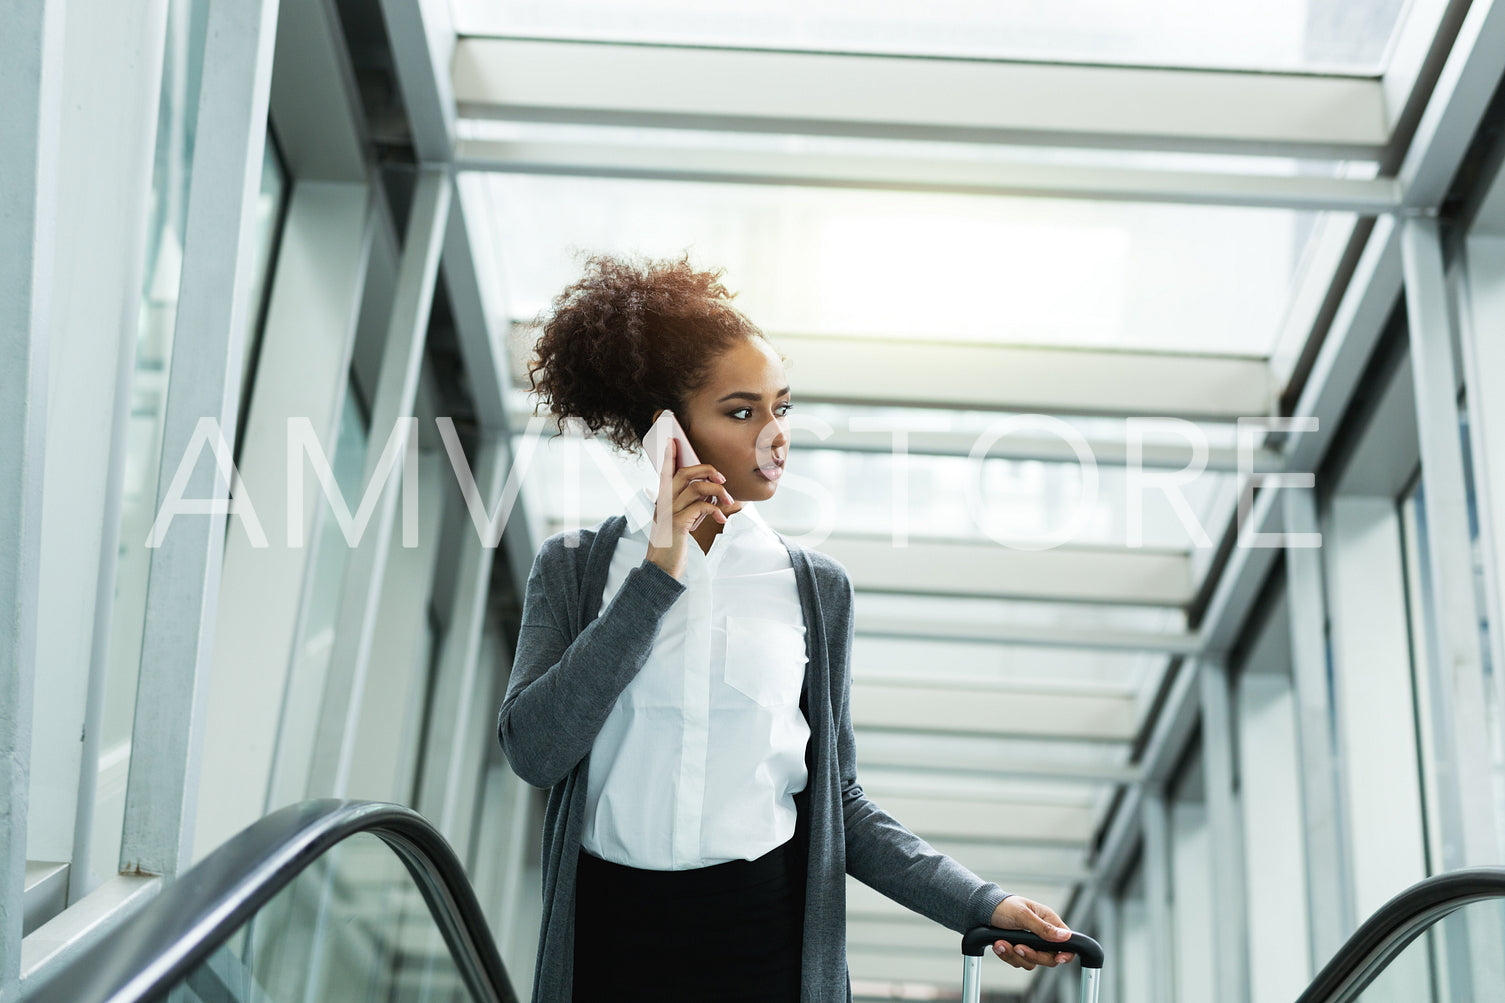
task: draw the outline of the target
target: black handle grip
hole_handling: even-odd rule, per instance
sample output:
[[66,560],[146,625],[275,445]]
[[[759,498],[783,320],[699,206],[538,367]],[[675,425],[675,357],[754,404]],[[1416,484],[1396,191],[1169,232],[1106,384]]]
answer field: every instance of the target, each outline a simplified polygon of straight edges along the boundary
[[962,953],[969,956],[981,956],[992,943],[1001,939],[1015,946],[1022,945],[1038,951],[1052,954],[1066,952],[1075,954],[1084,968],[1101,969],[1104,963],[1104,951],[1097,941],[1083,934],[1075,933],[1066,941],[1053,941],[1024,930],[1006,930],[990,927],[974,927],[963,936]]

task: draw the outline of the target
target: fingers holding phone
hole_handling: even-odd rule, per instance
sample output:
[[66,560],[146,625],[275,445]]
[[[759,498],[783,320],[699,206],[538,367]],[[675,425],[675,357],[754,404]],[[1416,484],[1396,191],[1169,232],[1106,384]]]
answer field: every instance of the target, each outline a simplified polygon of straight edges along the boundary
[[687,560],[688,535],[708,515],[725,524],[727,516],[721,507],[722,503],[734,505],[734,500],[724,486],[725,477],[710,464],[679,465],[679,442],[670,437],[665,444],[654,520],[651,528],[647,558],[678,579],[682,578]]

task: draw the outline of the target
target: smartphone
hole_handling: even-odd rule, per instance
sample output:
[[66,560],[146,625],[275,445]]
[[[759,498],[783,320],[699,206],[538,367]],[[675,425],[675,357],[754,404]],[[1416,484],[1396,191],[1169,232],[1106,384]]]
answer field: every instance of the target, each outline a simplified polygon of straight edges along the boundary
[[[700,462],[683,429],[672,411],[666,408],[644,437],[643,442],[645,451],[658,477],[662,480],[664,456],[668,442],[672,438],[678,443],[676,469],[696,465]],[[691,524],[690,530],[696,529],[706,516],[704,512]],[[719,505],[719,498],[712,497],[712,502]]]
[[675,414],[671,410],[665,409],[643,438],[644,448],[656,474],[662,477],[662,467],[668,441],[671,437],[678,442],[676,470],[686,466],[696,465],[700,462]]

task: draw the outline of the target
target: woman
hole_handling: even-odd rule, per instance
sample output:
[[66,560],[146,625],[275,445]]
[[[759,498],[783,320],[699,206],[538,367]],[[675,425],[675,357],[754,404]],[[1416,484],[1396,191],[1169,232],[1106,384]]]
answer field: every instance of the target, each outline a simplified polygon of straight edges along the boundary
[[[700,462],[684,466],[670,442],[655,493],[641,492],[627,514],[545,540],[527,583],[518,648],[498,723],[499,741],[520,778],[550,791],[543,835],[543,914],[533,1000],[851,1000],[845,945],[845,875],[849,873],[897,902],[958,932],[981,924],[1030,930],[1059,941],[1070,935],[1054,911],[988,883],[917,837],[868,799],[857,782],[849,705],[853,588],[844,566],[769,529],[754,505],[774,495],[788,453],[789,388],[781,358],[751,321],[731,306],[719,272],[694,271],[688,261],[641,263],[593,256],[584,277],[557,296],[529,368],[533,389],[560,419],[573,416],[631,451],[666,407],[676,414]],[[1018,968],[1061,964],[1072,957],[996,942],[995,953]]]

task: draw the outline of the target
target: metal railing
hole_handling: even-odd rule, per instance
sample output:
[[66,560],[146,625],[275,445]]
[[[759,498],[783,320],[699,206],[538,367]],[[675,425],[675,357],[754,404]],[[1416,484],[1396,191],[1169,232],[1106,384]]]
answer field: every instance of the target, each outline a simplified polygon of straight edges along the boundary
[[366,832],[379,838],[399,857],[416,884],[472,997],[490,1003],[518,1003],[502,960],[461,863],[443,836],[419,813],[397,804],[326,799],[305,801],[274,812],[245,829],[164,888],[156,898],[113,935],[86,948],[64,968],[34,985],[23,981],[20,999],[26,1003],[63,1000],[73,1003],[129,1003],[152,1000],[175,986],[224,944],[280,892],[327,853],[351,837]]
[[1465,905],[1491,899],[1505,900],[1505,868],[1492,867],[1457,870],[1422,880],[1396,895],[1367,919],[1326,964],[1295,1003],[1350,1003],[1362,993],[1396,956],[1434,924]]

